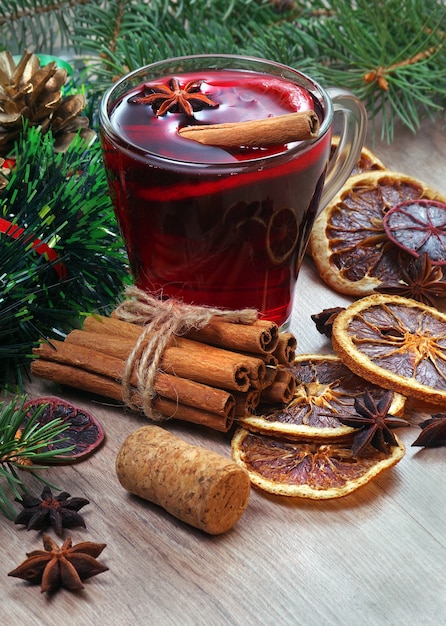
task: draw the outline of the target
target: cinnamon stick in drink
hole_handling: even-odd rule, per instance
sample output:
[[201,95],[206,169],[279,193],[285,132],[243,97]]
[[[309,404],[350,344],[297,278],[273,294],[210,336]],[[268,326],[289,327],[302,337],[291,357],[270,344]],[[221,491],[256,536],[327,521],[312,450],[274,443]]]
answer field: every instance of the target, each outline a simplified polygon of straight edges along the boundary
[[260,120],[204,125],[187,126],[180,129],[179,134],[184,137],[206,145],[212,145],[226,148],[247,147],[264,147],[284,145],[288,143],[313,139],[317,137],[319,130],[319,119],[316,113],[311,111],[302,111]]

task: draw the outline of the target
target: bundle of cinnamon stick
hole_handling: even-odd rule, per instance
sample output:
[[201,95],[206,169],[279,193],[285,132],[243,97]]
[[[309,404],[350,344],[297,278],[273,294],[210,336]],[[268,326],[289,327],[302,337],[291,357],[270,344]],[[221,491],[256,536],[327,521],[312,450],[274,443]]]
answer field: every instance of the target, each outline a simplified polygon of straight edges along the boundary
[[[184,336],[171,338],[163,354],[153,385],[153,408],[165,418],[173,418],[203,425],[227,433],[235,418],[254,413],[260,404],[288,402],[293,396],[295,385],[294,378],[287,366],[294,360],[296,341],[292,333],[281,333],[274,322],[257,320],[250,325],[214,319],[202,329],[190,331]],[[43,342],[33,350],[36,357],[31,366],[31,371],[36,376],[124,403],[123,380],[127,360],[143,330],[142,326],[111,317],[93,315],[86,318],[82,330],[74,330],[62,341]],[[137,373],[132,371],[130,378],[131,392],[131,406],[142,409],[141,395],[137,388]]]

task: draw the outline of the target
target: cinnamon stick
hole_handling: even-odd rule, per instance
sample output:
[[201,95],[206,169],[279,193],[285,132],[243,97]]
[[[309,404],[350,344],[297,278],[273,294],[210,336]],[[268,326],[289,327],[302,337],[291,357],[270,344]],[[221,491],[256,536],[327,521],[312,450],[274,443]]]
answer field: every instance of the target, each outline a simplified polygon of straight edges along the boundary
[[[227,328],[222,329],[222,325],[217,322],[212,326],[207,337],[212,336],[216,341],[219,334],[221,341],[216,342],[225,345],[229,348],[218,347],[183,337],[176,337],[172,339],[172,346],[165,349],[162,368],[181,376],[209,384],[214,380],[215,386],[221,386],[230,390],[246,391],[251,385],[257,388],[262,387],[266,371],[266,367],[263,358],[269,354],[271,349],[276,349],[279,344],[278,331],[277,325],[273,322],[260,321],[255,323],[256,331],[242,335],[245,345],[257,345],[259,349],[259,354],[244,354],[241,350],[236,352],[229,347],[235,348],[237,327],[242,326],[246,331],[246,325],[237,325],[227,322],[223,322]],[[90,316],[85,319],[84,330],[88,333],[101,333],[113,341],[113,335],[133,340],[135,344],[144,330],[142,326],[123,321],[113,317]],[[236,385],[232,384],[228,387],[222,379],[209,379],[209,370],[204,369],[208,364],[211,368],[212,376],[220,375],[219,370],[224,367],[230,368],[235,363],[241,367],[236,374]],[[186,349],[190,357],[184,364],[184,356],[173,351],[173,347]],[[72,331],[73,337],[68,336],[67,340],[78,341],[77,336],[81,331]],[[88,346],[88,337],[78,338],[83,344]],[[190,371],[182,369],[186,364],[190,365]],[[120,350],[119,346],[115,344],[114,350]],[[127,356],[120,357],[127,358],[132,350],[128,350]],[[153,338],[149,333],[147,339]],[[182,364],[176,363],[181,359]],[[205,336],[206,331],[202,329]]]
[[269,355],[265,355],[263,359],[265,363],[265,365],[272,367],[274,367],[278,365],[279,363],[278,359],[272,354],[267,354]]
[[109,317],[97,315],[89,315],[84,319],[83,330],[86,331],[100,333],[137,340],[142,332],[143,328],[139,325],[134,324],[120,320],[116,317]]
[[297,341],[295,337],[292,333],[283,332],[279,334],[278,344],[273,352],[273,356],[277,358],[278,362],[282,364],[290,364],[294,362],[295,358],[295,353],[297,345]]
[[256,354],[270,354],[276,349],[279,339],[279,334],[277,325],[273,322],[269,322],[265,324],[256,324],[249,325],[232,323],[219,320],[211,320],[211,322],[204,327],[200,329],[189,331],[185,336],[190,339],[230,350]]
[[[206,360],[211,368],[211,380],[212,382],[215,371],[226,367],[229,369],[235,365],[240,368],[240,372],[246,372],[250,386],[261,387],[266,373],[266,366],[261,355],[248,355],[203,343],[186,338],[176,336],[172,338],[172,346],[180,349],[189,355],[189,362],[192,360],[196,361],[201,360],[203,365]],[[166,358],[167,348],[162,359]],[[173,362],[170,367],[175,368]],[[162,360],[162,367],[165,368]],[[248,390],[244,387],[243,391]]]
[[247,147],[265,147],[282,145],[292,142],[314,139],[318,135],[319,127],[319,119],[315,112],[310,110],[257,120],[207,125],[186,126],[179,130],[179,135],[206,145],[212,145],[226,148]]
[[[97,374],[75,367],[54,362],[38,359],[32,362],[32,373],[42,378],[114,400],[118,402],[124,402],[122,385],[105,376]],[[181,404],[174,401],[162,398],[156,398],[153,404],[154,408],[165,416],[202,425],[223,432],[227,432],[233,424],[232,417],[219,415],[193,407]],[[132,403],[142,409],[142,401],[139,393],[134,389],[132,396]]]
[[226,419],[222,416],[202,410],[186,405],[181,404],[165,398],[157,397],[153,403],[154,408],[164,416],[171,419],[176,419],[208,427],[221,432],[228,432],[232,425],[233,421],[231,417],[227,416]]
[[[213,319],[203,328],[190,330],[184,337],[198,342],[205,343],[231,351],[242,352],[265,355],[273,352],[277,347],[279,340],[278,325],[271,321],[258,320],[252,324],[239,324]],[[138,338],[145,327],[121,320],[115,316],[108,317],[95,315],[85,317],[83,329],[89,331],[116,334],[121,336]]]
[[[154,390],[156,394],[170,400],[233,419],[235,412],[235,398],[227,391],[161,372],[157,372],[154,383]],[[89,347],[85,347],[74,344],[52,340],[51,345],[43,343],[38,347],[33,349],[33,353],[41,359],[68,365],[102,375],[116,381],[122,381],[126,364],[124,360],[96,351]],[[137,377],[135,371],[131,377],[130,382],[133,386],[137,387]],[[36,367],[32,362],[31,371]],[[61,379],[59,382],[64,383]]]
[[236,392],[234,393],[235,405],[235,417],[243,417],[247,415],[251,415],[255,414],[257,408],[260,402],[261,396],[261,392],[258,390],[251,390],[246,393],[240,393]]
[[76,367],[38,359],[31,363],[31,371],[33,375],[61,384],[114,400],[118,402],[123,402],[123,394],[122,385],[105,376],[89,372]]
[[[210,364],[218,367],[218,363],[236,362],[241,363],[240,351],[235,352],[229,348],[228,349],[215,347],[183,337],[175,337],[172,341],[174,347],[183,348],[191,355],[195,355],[197,359],[209,359],[216,361]],[[120,320],[115,317],[110,318],[99,316],[88,316],[84,323],[84,331],[102,333],[108,336],[116,336],[138,340],[144,328],[141,326]],[[265,377],[265,366],[260,357],[255,355],[249,356],[245,355],[243,366],[248,371],[248,376],[255,385]],[[265,323],[261,322],[254,334],[256,343],[260,343],[262,335],[265,339],[265,333],[271,337],[268,344],[268,350],[275,345],[277,347],[279,340],[275,338],[275,324],[269,322]],[[231,331],[221,331],[230,345],[234,346],[234,325],[226,322],[226,326],[231,326]],[[247,390],[243,376],[235,387],[231,386],[229,389],[234,390],[239,389],[243,392]],[[200,378],[193,378],[198,381],[208,383],[210,379],[202,380],[202,369],[200,366]],[[187,374],[175,373],[186,378],[192,378]],[[252,337],[246,343],[253,342]],[[150,334],[147,339],[153,338]],[[174,370],[176,365],[171,364]],[[216,381],[218,387],[220,381]],[[166,357],[167,349],[164,355]]]
[[[168,346],[165,350],[159,367],[167,373],[231,391],[246,391],[250,388],[252,380],[256,381],[266,367],[260,358],[257,363],[247,357],[202,344],[197,356],[196,347],[183,342],[196,343],[179,337],[174,340],[183,347],[173,346]],[[128,358],[135,346],[135,341],[128,338],[78,330],[73,330],[66,336],[66,342],[86,347],[90,347],[97,351],[124,359]],[[188,349],[183,348],[187,345]]]
[[293,398],[296,386],[296,380],[290,369],[282,367],[278,367],[274,381],[261,392],[260,402],[269,404],[286,403],[290,402]]

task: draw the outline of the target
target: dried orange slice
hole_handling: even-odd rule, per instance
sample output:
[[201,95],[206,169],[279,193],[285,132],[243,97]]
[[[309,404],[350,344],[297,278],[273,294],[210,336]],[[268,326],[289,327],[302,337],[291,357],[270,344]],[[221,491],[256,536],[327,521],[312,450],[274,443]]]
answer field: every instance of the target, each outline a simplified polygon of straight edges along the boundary
[[45,396],[28,400],[24,405],[26,414],[23,426],[27,423],[35,412],[43,405],[45,407],[36,422],[43,426],[55,419],[59,419],[66,424],[67,428],[61,434],[39,450],[40,451],[61,449],[69,446],[73,446],[72,450],[64,454],[57,455],[49,464],[71,464],[85,459],[96,451],[104,443],[105,437],[104,429],[96,417],[89,412],[61,398],[53,396]]
[[435,308],[414,300],[398,296],[376,294],[358,300],[337,315],[332,328],[332,343],[335,351],[349,368],[358,375],[379,386],[432,403],[446,403],[446,315]]
[[[292,440],[297,439],[302,440],[306,439],[327,441],[348,436],[356,430],[341,423],[337,416],[350,416],[356,414],[354,404],[356,398],[363,396],[367,389],[377,402],[387,392],[382,388],[372,384],[355,374],[335,355],[317,355],[303,354],[298,356],[290,367],[296,379],[296,388],[292,400],[284,406],[276,407],[261,415],[250,415],[239,419],[239,424],[249,430]],[[395,392],[389,412],[397,417],[404,412],[405,397]]]
[[252,484],[262,490],[277,495],[318,499],[325,499],[343,497],[368,483],[384,470],[394,466],[405,454],[405,446],[397,439],[398,445],[392,447],[389,455],[369,447],[367,455],[354,458],[348,445],[340,443],[304,442],[299,441],[291,442],[280,440],[258,433],[253,433],[243,428],[239,428],[233,437],[231,447],[234,461],[247,470]]
[[336,291],[355,296],[371,295],[382,283],[397,283],[400,277],[400,267],[405,264],[405,254],[408,262],[413,256],[403,251],[388,239],[383,226],[383,217],[391,208],[404,201],[425,198],[444,201],[440,194],[423,183],[407,175],[386,170],[364,173],[352,176],[317,218],[310,236],[309,249],[321,278]]
[[266,235],[266,246],[268,255],[271,260],[276,266],[286,261],[294,251],[299,235],[299,230],[295,212],[291,209],[286,207],[277,211],[272,214],[268,223]]
[[446,265],[446,203],[425,199],[415,201],[407,201],[399,204],[387,212],[383,219],[383,224],[387,237],[398,246],[417,257],[426,253],[433,264]]
[[[354,175],[369,171],[381,171],[386,169],[386,168],[382,161],[367,147],[363,146],[357,163],[350,174]],[[339,136],[333,136],[331,144],[331,155],[333,155],[339,144]]]

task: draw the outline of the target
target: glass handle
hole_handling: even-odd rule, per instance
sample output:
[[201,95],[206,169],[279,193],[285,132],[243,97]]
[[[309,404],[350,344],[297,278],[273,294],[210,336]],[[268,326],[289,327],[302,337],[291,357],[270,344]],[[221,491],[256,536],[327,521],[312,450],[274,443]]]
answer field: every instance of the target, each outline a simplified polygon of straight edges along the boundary
[[328,162],[325,182],[319,206],[319,212],[325,207],[340,189],[350,175],[360,156],[365,140],[367,128],[367,113],[365,107],[357,97],[347,90],[336,88],[328,88],[327,91],[333,101],[334,113],[334,123],[340,120],[342,124],[340,131],[336,130],[336,135],[340,135],[339,144]]

